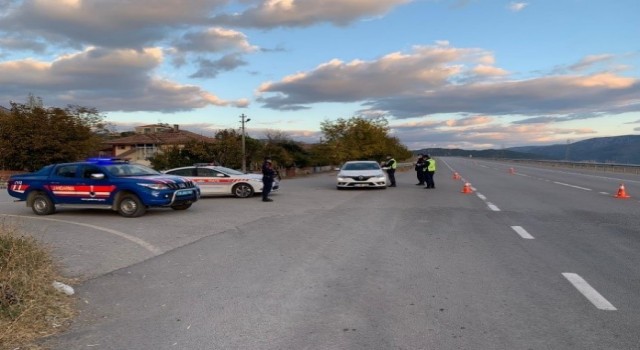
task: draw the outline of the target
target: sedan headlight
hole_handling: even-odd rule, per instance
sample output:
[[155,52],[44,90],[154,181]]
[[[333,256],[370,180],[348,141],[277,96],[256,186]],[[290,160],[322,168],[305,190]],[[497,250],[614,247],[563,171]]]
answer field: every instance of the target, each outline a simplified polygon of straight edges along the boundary
[[138,183],[138,185],[151,189],[156,190],[162,190],[170,188],[165,184],[159,183]]

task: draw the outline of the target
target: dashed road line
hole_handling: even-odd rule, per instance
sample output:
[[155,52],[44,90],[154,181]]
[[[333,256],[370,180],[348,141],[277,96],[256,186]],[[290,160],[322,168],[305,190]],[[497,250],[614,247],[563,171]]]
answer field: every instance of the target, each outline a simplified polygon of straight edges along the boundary
[[500,211],[501,211],[497,206],[489,202],[487,202],[488,207],[493,211],[499,212]]
[[43,220],[64,223],[82,226],[105,232],[110,233],[130,241],[157,255],[163,252],[160,249],[149,243],[137,237],[118,231],[94,225],[89,224],[57,219],[37,217],[33,217],[17,215],[0,214],[0,216],[21,218],[30,219]]
[[597,291],[585,280],[577,274],[573,273],[561,273],[565,278],[598,309],[603,310],[613,311],[617,310],[614,306]]
[[582,187],[568,184],[560,182],[556,182],[554,181],[553,183],[560,185],[569,187],[583,190],[588,191],[592,191],[592,189]]
[[[485,202],[489,208],[493,211],[502,211],[497,206],[490,202],[488,202],[486,196],[485,196],[480,193],[476,191],[476,196]],[[472,188],[475,192],[475,188],[472,187]]]
[[520,226],[511,226],[512,229],[517,233],[524,239],[534,239],[534,237],[530,234],[523,228]]

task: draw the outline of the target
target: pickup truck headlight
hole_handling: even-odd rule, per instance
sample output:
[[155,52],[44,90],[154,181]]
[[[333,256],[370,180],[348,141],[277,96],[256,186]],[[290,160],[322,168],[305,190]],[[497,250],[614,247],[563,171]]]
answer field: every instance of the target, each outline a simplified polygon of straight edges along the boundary
[[166,185],[161,183],[138,183],[138,185],[151,189],[156,190],[161,190],[168,189],[170,188]]

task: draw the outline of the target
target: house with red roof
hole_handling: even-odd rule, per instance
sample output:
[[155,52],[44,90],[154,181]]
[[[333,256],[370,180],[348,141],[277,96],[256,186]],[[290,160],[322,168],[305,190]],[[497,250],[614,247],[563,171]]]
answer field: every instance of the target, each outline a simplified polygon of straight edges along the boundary
[[163,151],[170,147],[184,147],[188,142],[197,141],[210,143],[215,142],[215,139],[184,130],[181,130],[177,124],[171,126],[167,124],[153,124],[135,127],[135,134],[133,135],[107,141],[104,143],[111,146],[113,157],[125,159],[138,163],[147,165],[151,164],[148,159]]

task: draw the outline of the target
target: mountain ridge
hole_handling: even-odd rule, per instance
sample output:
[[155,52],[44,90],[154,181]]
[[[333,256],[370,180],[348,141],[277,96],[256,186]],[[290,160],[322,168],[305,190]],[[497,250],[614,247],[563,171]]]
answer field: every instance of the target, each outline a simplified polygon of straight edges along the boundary
[[541,146],[528,146],[512,147],[498,150],[494,149],[478,150],[449,149],[439,148],[427,148],[413,151],[414,154],[429,154],[435,156],[457,156],[491,158],[522,159],[536,159],[559,160],[582,162],[612,163],[623,164],[640,164],[640,135],[624,135],[618,136],[592,138],[572,143]]

